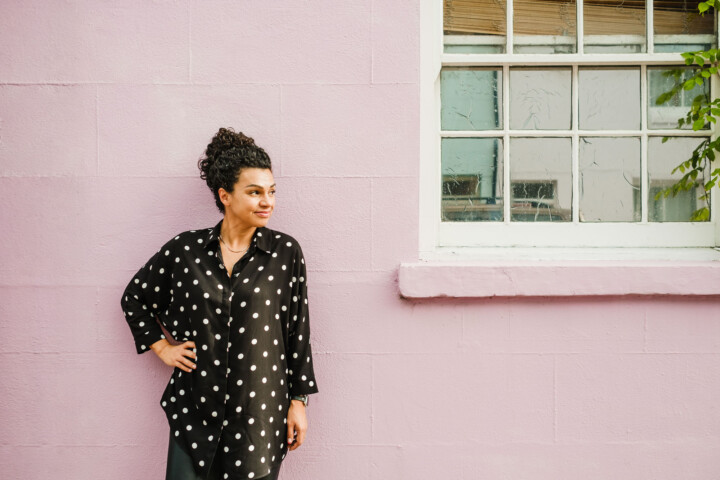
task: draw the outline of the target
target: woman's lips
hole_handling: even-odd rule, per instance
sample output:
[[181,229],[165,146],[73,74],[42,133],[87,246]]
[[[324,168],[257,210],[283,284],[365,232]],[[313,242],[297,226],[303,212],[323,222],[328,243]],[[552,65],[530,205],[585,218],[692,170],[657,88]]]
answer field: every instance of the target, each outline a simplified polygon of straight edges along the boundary
[[255,212],[255,214],[264,218],[265,218],[269,217],[271,212],[269,211],[257,211],[259,212]]

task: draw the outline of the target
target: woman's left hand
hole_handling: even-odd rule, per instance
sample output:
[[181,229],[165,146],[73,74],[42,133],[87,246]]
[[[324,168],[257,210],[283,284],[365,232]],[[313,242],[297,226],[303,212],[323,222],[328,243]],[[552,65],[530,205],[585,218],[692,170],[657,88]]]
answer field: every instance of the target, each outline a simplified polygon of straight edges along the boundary
[[287,426],[287,442],[290,450],[294,450],[303,444],[307,428],[307,421],[305,409],[305,405],[301,402],[297,400],[292,400],[288,411]]

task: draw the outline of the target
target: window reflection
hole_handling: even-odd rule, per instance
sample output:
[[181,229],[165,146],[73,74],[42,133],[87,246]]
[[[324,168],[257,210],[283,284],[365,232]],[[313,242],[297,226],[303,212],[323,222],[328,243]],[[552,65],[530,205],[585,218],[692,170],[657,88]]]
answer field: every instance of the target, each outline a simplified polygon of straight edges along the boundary
[[444,138],[441,145],[442,153],[442,221],[503,221],[503,176],[502,172],[503,144],[499,138]]
[[680,172],[671,173],[674,168],[683,161],[691,157],[693,151],[705,138],[671,137],[664,145],[661,137],[649,137],[648,142],[648,181],[649,185],[648,198],[648,221],[653,222],[689,222],[694,211],[705,206],[705,202],[699,198],[704,194],[703,184],[709,180],[706,169],[704,177],[696,179],[696,188],[681,192],[675,197],[662,198],[655,200],[655,195],[675,183],[684,175]]
[[[701,87],[696,85],[690,90],[681,89],[670,101],[658,106],[656,101],[659,96],[672,88],[676,81],[684,81],[692,76],[692,70],[680,66],[675,67],[648,67],[647,71],[648,83],[648,129],[672,129],[677,127],[678,118],[684,118],[696,97],[700,95],[704,96],[707,102],[709,98],[709,82],[705,82]],[[692,125],[683,125],[683,129],[691,129]]]
[[572,191],[571,142],[570,138],[512,138],[510,143],[511,217],[511,221],[552,222],[564,222],[571,221]]

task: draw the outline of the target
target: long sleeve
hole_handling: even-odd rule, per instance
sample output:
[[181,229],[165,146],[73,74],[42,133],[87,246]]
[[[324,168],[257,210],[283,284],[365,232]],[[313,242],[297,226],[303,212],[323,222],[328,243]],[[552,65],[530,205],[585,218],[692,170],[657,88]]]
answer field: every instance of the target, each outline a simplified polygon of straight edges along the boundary
[[310,338],[310,324],[307,293],[306,267],[301,249],[298,245],[292,269],[291,292],[292,296],[289,311],[290,315],[289,320],[290,325],[289,329],[287,351],[287,362],[289,370],[288,384],[291,395],[304,395],[318,392],[314,371]]
[[135,341],[137,353],[141,354],[149,350],[149,346],[165,337],[157,319],[159,314],[166,308],[170,300],[170,285],[171,277],[170,248],[167,244],[157,253],[136,273],[127,286],[122,296],[121,306]]

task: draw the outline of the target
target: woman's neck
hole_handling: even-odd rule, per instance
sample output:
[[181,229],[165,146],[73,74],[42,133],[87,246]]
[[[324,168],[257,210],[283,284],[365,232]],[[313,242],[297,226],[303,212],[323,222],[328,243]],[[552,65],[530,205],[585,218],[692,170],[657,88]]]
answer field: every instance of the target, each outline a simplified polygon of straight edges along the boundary
[[245,248],[249,245],[257,227],[244,225],[236,221],[225,216],[221,225],[220,234],[225,244],[232,249],[238,249]]

